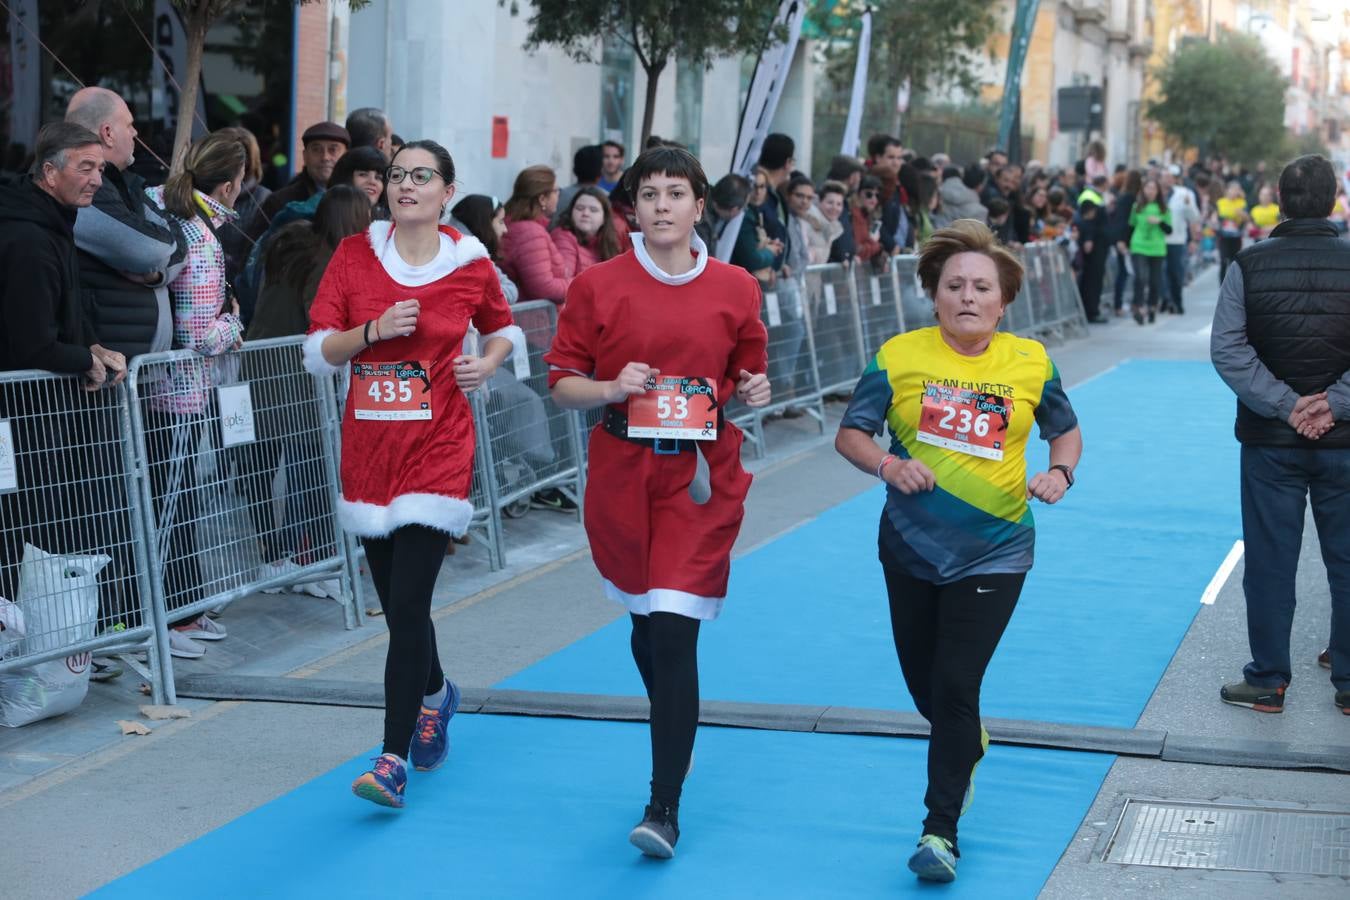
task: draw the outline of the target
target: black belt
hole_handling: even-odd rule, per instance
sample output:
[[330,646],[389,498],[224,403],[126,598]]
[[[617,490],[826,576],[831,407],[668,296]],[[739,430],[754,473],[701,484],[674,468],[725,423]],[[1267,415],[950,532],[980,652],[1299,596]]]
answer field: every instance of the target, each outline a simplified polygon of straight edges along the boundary
[[[609,434],[626,441],[650,448],[658,455],[674,455],[685,452],[693,452],[701,442],[688,439],[630,437],[627,432],[628,418],[624,410],[606,405],[601,425]],[[718,431],[724,426],[723,411],[718,408]]]

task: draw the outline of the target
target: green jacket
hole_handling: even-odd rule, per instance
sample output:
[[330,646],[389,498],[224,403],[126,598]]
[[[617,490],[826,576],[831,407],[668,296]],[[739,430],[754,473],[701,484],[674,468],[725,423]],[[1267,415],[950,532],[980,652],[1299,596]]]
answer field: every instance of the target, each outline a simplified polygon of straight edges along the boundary
[[[1152,257],[1163,257],[1167,255],[1165,239],[1166,233],[1170,232],[1172,219],[1169,211],[1155,202],[1151,202],[1141,212],[1137,207],[1131,210],[1129,223],[1133,230],[1130,242],[1130,253]],[[1147,221],[1150,216],[1160,217],[1161,224],[1152,224]]]

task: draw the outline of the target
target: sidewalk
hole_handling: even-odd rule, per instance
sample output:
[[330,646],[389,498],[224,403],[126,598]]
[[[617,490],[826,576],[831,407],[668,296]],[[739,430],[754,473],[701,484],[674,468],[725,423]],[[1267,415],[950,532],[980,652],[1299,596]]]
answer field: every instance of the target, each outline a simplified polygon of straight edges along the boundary
[[[243,815],[370,749],[380,735],[381,710],[361,707],[186,700],[192,719],[158,724],[150,737],[117,737],[114,720],[135,717],[140,698],[130,675],[109,685],[94,685],[83,708],[67,717],[0,734],[0,817],[23,826],[6,830],[6,897],[62,897],[83,894]],[[481,548],[462,547],[448,560],[437,588],[435,612],[442,659],[465,688],[485,690],[615,621],[623,611],[602,598],[580,526],[572,517],[536,510],[507,524],[508,568],[491,574]],[[1042,892],[1049,897],[1157,896],[1183,893],[1230,898],[1329,896],[1349,886],[1345,878],[1130,866],[1100,862],[1127,798],[1239,802],[1262,806],[1350,811],[1350,780],[1341,774],[1193,764],[1120,756]],[[1300,609],[1295,629],[1296,683],[1283,716],[1264,716],[1224,706],[1216,699],[1219,683],[1236,678],[1246,654],[1239,564],[1209,607],[1194,601],[1198,613],[1135,728],[1280,743],[1311,752],[1324,745],[1346,745],[1346,723],[1330,703],[1329,685],[1313,659],[1325,639],[1329,599],[1310,523],[1300,575]],[[305,597],[256,596],[233,606],[222,620],[232,634],[197,663],[175,667],[179,678],[221,672],[379,684],[386,639],[380,618],[353,632],[343,631],[337,605]],[[771,424],[770,457],[749,466],[756,474],[737,556],[814,521],[829,510],[875,487],[873,480],[842,463],[829,445],[842,408],[834,403],[823,437],[806,419]],[[1205,360],[1216,286],[1212,269],[1189,290],[1188,313],[1145,328],[1123,318],[1093,329],[1091,338],[1050,349],[1070,390],[1130,359]],[[1150,477],[1148,459],[1134,472],[1111,473],[1122,480]],[[183,889],[211,895],[209,870],[198,884]],[[890,864],[902,869],[905,847],[895,847]],[[1033,833],[1038,823],[1024,820],[1006,825]],[[899,681],[892,664],[876,677]],[[837,830],[841,825],[820,819],[812,827]],[[615,834],[613,853],[629,850]],[[248,864],[233,859],[218,861],[224,868]],[[1072,690],[1072,684],[1055,684],[1046,690]],[[307,836],[293,834],[300,853]]]

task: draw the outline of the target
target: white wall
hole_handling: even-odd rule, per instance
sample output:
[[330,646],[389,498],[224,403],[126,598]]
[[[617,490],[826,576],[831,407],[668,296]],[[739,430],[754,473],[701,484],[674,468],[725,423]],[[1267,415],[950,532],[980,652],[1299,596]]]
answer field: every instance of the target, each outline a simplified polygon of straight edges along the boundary
[[[561,184],[571,183],[571,157],[576,148],[600,139],[601,69],[599,63],[577,63],[551,47],[529,55],[521,49],[527,34],[527,15],[513,17],[494,0],[376,0],[351,16],[347,109],[370,105],[387,110],[396,131],[406,139],[429,137],[445,144],[455,158],[461,192],[508,196],[516,172],[530,164],[547,164],[558,170]],[[702,159],[710,177],[716,180],[729,166],[739,115],[739,60],[720,60],[704,75]],[[799,162],[809,164],[811,89],[789,81],[781,108],[792,121],[783,128],[797,137]],[[675,121],[676,61],[672,61],[660,77],[652,133],[672,135]],[[645,94],[645,76],[639,64],[635,66],[632,132],[627,141],[630,161],[635,156]],[[511,132],[507,158],[490,158],[492,116],[507,116]],[[795,79],[809,78],[809,68]]]

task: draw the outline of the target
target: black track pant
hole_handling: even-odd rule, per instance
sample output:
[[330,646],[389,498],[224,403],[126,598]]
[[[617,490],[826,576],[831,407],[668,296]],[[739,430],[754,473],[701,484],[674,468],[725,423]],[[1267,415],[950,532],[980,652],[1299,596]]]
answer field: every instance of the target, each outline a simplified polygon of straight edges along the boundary
[[423,697],[441,690],[445,679],[437,654],[435,633],[430,614],[433,587],[445,557],[450,536],[445,532],[417,525],[399,527],[388,538],[364,539],[367,560],[390,635],[384,677],[386,708],[383,752],[395,754],[406,759]]
[[631,615],[633,626],[631,641],[632,652],[651,704],[651,736],[653,767],[651,786],[653,800],[674,808],[678,806],[683,783],[693,749],[699,713],[699,690],[697,664],[697,644],[700,620],[672,613],[657,612],[647,616]]
[[919,580],[900,569],[886,566],[884,571],[888,590],[893,636],[904,679],[918,711],[931,723],[928,759],[928,787],[924,798],[928,813],[922,831],[956,842],[957,820],[974,765],[982,758],[979,699],[983,675],[1013,612],[1026,574],[1003,574],[975,576],[942,586]]

